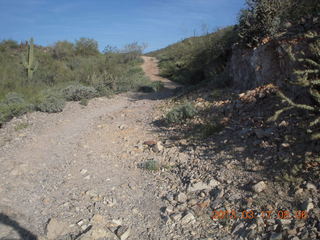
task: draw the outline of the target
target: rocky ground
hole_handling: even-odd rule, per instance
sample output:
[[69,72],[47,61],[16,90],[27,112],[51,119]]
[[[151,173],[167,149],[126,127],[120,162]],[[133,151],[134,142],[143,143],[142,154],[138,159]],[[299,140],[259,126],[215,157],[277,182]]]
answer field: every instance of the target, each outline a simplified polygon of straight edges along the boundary
[[[319,165],[313,160],[319,150],[311,144],[297,144],[290,138],[286,138],[288,132],[293,133],[298,128],[289,116],[275,123],[267,123],[266,120],[272,110],[270,102],[275,98],[273,87],[269,86],[240,94],[203,89],[182,94],[178,97],[166,99],[172,95],[176,86],[170,82],[157,76],[156,60],[145,57],[144,70],[151,79],[165,81],[166,88],[163,92],[144,94],[132,93],[119,95],[112,99],[98,98],[93,100],[85,107],[75,103],[69,103],[63,112],[56,114],[32,113],[13,120],[0,130],[0,239],[177,239],[320,239],[319,182],[317,177]],[[175,104],[186,100],[194,102],[199,112],[198,117],[176,125],[168,125],[163,122],[163,114]],[[286,180],[278,177],[286,176],[282,171],[284,159],[299,158],[306,153],[310,159],[307,177]]]

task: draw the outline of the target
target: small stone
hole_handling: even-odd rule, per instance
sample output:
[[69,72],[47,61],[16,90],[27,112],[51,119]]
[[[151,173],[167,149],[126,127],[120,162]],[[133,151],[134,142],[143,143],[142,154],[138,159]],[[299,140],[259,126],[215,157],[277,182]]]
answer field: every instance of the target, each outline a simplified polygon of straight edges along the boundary
[[306,188],[309,190],[313,191],[317,191],[317,187],[313,184],[311,183],[307,183]]
[[282,240],[283,238],[282,237],[282,233],[271,233],[269,240]]
[[151,147],[157,144],[157,142],[153,140],[151,140],[143,142],[143,144],[148,146]]
[[176,196],[175,200],[181,203],[183,203],[187,201],[187,195],[184,193],[180,193]]
[[216,187],[216,186],[220,185],[220,182],[214,179],[212,179],[210,180],[208,185],[212,188]]
[[165,212],[169,213],[169,214],[173,212],[174,211],[173,206],[169,205],[171,206],[166,207]]
[[125,125],[120,125],[119,128],[120,130],[124,130],[125,129]]
[[121,226],[117,229],[116,233],[120,240],[126,240],[130,235],[130,228],[125,226]]
[[171,219],[176,222],[180,220],[182,218],[182,214],[181,213],[178,213],[170,215]]
[[174,197],[172,193],[168,193],[166,196],[166,199],[170,202],[172,202],[174,199]]
[[285,148],[291,147],[290,146],[290,144],[288,143],[282,143],[281,146]]
[[192,199],[188,201],[188,205],[191,206],[193,206],[197,204],[198,202],[198,200],[196,199]]
[[214,187],[218,186],[221,183],[214,179],[213,179],[207,184],[203,182],[197,182],[193,184],[189,185],[187,190],[188,192],[192,192],[204,190],[211,189]]
[[314,208],[314,204],[312,203],[312,199],[310,202],[310,199],[302,203],[301,207],[302,209],[303,210],[308,212]]
[[113,219],[112,222],[114,225],[119,226],[123,223],[122,222],[121,219]]
[[303,189],[302,188],[298,188],[295,193],[295,195],[301,195],[303,193]]
[[90,230],[84,233],[79,239],[80,240],[97,240],[104,239],[113,240],[117,240],[117,236],[109,230],[107,229],[95,226],[93,226]]
[[87,169],[83,169],[80,171],[81,175],[85,175],[88,171]]
[[288,126],[290,124],[288,122],[284,121],[282,121],[279,125],[279,126],[284,127]]
[[62,221],[60,221],[54,218],[53,218],[51,219],[50,219],[46,227],[46,235],[49,240],[54,240],[61,236],[62,236],[68,233],[68,228],[69,228],[68,224]]
[[152,148],[154,152],[159,152],[163,151],[164,148],[161,142],[159,141],[152,147],[154,148]]
[[182,216],[181,223],[183,224],[187,224],[195,220],[195,218],[193,214],[191,213],[187,213],[183,218]]
[[290,225],[291,224],[291,220],[289,219],[281,219],[279,220],[282,226]]
[[84,220],[81,220],[77,222],[78,227],[79,226],[81,226],[86,222]]
[[256,184],[252,186],[252,190],[257,193],[259,193],[265,190],[266,190],[267,186],[265,182],[263,181],[261,181]]

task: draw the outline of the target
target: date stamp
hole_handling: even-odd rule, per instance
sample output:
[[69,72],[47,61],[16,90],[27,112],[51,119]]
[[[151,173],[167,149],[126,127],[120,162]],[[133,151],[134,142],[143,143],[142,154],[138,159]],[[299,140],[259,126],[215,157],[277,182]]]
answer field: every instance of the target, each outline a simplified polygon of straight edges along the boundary
[[236,219],[240,219],[249,220],[259,218],[259,217],[263,219],[289,219],[306,220],[308,217],[308,212],[306,211],[297,210],[293,211],[285,210],[269,210],[265,211],[247,210],[242,211],[230,210],[214,210],[212,213],[211,219],[216,220]]

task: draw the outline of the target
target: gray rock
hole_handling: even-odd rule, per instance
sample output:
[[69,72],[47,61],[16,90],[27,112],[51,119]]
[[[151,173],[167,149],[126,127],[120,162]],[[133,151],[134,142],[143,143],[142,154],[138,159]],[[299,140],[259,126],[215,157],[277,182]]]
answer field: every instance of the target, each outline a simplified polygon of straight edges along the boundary
[[282,233],[271,233],[269,240],[282,240],[283,238]]
[[176,222],[180,220],[182,218],[182,214],[180,213],[177,213],[170,215],[171,219]]
[[267,186],[265,182],[263,181],[261,181],[257,183],[252,186],[252,190],[257,193],[259,193],[265,190],[266,190]]
[[159,152],[163,151],[164,148],[161,142],[159,140],[152,148],[154,152]]
[[183,203],[187,201],[187,195],[186,194],[181,192],[182,193],[177,194],[176,198],[174,199],[177,201],[181,203]]
[[120,240],[126,240],[130,235],[130,228],[125,226],[120,226],[117,230],[117,232],[116,233]]
[[168,206],[167,208],[166,206],[165,212],[169,213],[169,214],[173,212],[174,210],[173,206]]
[[199,182],[189,185],[188,189],[186,190],[189,192],[193,192],[198,191],[211,189],[219,185],[221,183],[214,179],[213,179],[207,184],[203,182]]
[[183,224],[187,224],[195,220],[195,218],[193,214],[189,212],[190,213],[187,213],[183,218],[182,216],[181,223]]

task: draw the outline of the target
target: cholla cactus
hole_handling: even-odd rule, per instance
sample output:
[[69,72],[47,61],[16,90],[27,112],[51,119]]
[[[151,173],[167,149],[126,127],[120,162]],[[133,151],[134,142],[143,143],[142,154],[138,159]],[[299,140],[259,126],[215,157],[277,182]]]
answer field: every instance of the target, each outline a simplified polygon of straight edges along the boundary
[[295,79],[289,83],[307,88],[308,92],[314,100],[315,104],[310,105],[302,104],[298,104],[289,99],[285,94],[280,91],[278,92],[280,97],[286,101],[290,106],[276,112],[276,114],[269,120],[276,120],[282,112],[286,111],[293,108],[298,108],[306,110],[312,112],[315,117],[309,124],[310,129],[307,131],[311,133],[311,140],[320,140],[320,133],[319,129],[320,121],[320,61],[319,63],[320,55],[320,40],[317,33],[313,32],[309,32],[304,35],[310,41],[309,48],[310,52],[313,56],[309,57],[305,57],[305,54],[302,53],[303,58],[298,58],[293,54],[291,46],[286,50],[291,60],[299,65],[299,70],[295,70],[294,73]]
[[23,59],[23,64],[26,70],[27,75],[28,79],[28,81],[32,80],[34,72],[36,71],[38,67],[38,63],[34,61],[34,49],[33,38],[31,38],[28,44],[27,55],[28,56]]

